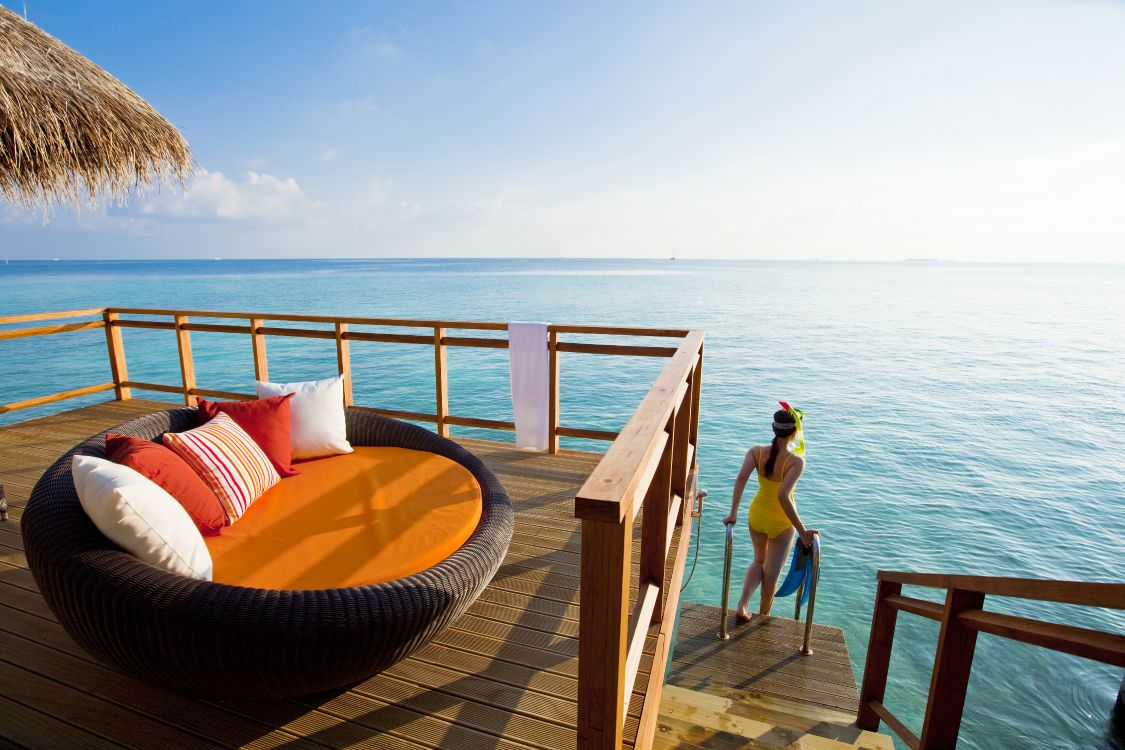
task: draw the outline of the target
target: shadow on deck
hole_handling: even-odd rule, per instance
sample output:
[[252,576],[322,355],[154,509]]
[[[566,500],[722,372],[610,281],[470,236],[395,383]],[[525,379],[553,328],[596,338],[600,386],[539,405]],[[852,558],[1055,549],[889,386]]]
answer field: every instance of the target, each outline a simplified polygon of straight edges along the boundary
[[[271,748],[362,747],[410,750],[425,748],[537,748],[559,750],[576,747],[580,525],[574,516],[574,496],[601,456],[593,453],[564,452],[554,455],[516,451],[510,444],[468,439],[457,440],[482,458],[506,486],[516,509],[516,531],[502,568],[468,613],[423,649],[379,675],[348,690],[285,701],[251,703],[196,700],[165,691],[116,672],[82,651],[59,625],[41,597],[25,560],[19,525],[23,507],[39,475],[58,456],[89,435],[169,405],[164,402],[133,400],[106,402],[0,428],[0,480],[6,488],[11,517],[0,525],[0,685],[0,743],[42,747],[240,747]],[[634,690],[625,727],[627,746],[635,737],[643,695]],[[651,630],[639,672],[648,676],[654,642]]]

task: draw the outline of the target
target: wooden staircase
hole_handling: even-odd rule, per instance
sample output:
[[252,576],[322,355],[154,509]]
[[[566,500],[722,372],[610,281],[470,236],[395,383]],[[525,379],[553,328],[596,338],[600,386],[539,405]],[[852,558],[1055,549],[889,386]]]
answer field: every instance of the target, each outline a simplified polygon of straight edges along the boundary
[[889,735],[857,729],[855,723],[858,694],[842,630],[814,624],[811,656],[799,654],[804,623],[777,617],[747,625],[730,624],[731,640],[724,643],[717,638],[720,613],[719,608],[687,602],[682,607],[675,653],[663,693],[654,750],[731,750],[743,748],[821,750],[894,750]]

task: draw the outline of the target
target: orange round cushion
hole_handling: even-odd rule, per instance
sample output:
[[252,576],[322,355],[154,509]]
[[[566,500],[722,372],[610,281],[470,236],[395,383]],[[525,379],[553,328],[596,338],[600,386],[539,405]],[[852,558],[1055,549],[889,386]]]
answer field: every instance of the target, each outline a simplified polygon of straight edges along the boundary
[[349,587],[389,581],[430,568],[457,550],[479,525],[482,503],[480,486],[469,471],[452,460],[431,453],[398,448],[357,446],[354,453],[303,462],[297,475],[282,480],[254,503],[236,523],[223,529],[220,535],[204,538],[213,560],[213,581],[256,588],[308,590]]

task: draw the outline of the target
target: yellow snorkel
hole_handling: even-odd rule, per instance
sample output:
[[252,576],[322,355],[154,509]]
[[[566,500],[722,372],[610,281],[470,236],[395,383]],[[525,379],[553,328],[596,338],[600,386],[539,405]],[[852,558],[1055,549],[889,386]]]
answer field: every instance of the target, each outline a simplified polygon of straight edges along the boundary
[[794,418],[796,426],[795,438],[790,445],[791,452],[803,456],[805,452],[805,443],[803,435],[803,421],[804,411],[791,406],[786,401],[780,401],[779,404],[785,410]]

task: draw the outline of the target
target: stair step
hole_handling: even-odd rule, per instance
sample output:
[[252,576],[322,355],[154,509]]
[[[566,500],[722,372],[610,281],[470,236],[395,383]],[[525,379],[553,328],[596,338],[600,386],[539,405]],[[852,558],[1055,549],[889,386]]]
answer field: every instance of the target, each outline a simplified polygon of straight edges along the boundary
[[786,748],[802,748],[806,750],[838,750],[862,748],[866,750],[893,750],[892,740],[886,735],[860,730],[854,726],[854,717],[833,711],[811,709],[807,706],[759,696],[749,701],[732,699],[666,684],[662,698],[659,735],[667,748],[700,746],[712,750],[726,750],[730,748],[760,748],[767,750]]

